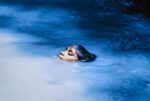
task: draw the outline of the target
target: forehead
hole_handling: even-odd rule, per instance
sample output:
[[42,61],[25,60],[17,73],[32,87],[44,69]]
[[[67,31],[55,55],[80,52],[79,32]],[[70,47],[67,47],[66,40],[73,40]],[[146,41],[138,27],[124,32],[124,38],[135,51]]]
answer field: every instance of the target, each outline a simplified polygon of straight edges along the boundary
[[77,51],[75,47],[71,46],[70,46],[66,48],[68,49],[66,50],[72,50],[70,51],[76,52]]
[[67,50],[71,50],[75,48],[73,46],[69,46],[68,48],[67,46]]

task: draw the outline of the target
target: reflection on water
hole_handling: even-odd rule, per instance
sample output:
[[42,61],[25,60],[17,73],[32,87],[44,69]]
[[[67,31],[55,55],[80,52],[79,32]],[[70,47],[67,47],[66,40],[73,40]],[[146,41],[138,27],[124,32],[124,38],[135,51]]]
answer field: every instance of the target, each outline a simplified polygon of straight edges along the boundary
[[[54,7],[52,8],[38,8],[27,10],[20,6],[12,6],[0,5],[0,44],[0,91],[0,100],[3,101],[71,101],[141,101],[150,101],[150,71],[149,73],[150,63],[149,48],[149,22],[141,17],[131,16],[123,14],[113,13],[109,14],[108,12],[104,11],[98,14],[100,20],[98,20],[99,25],[88,20],[90,17],[86,19],[86,16],[82,16],[78,13],[72,10]],[[84,63],[79,62],[75,63],[61,61],[57,58],[57,54],[67,46],[74,43],[81,44],[93,53],[97,54],[97,58],[94,62]],[[121,19],[116,23],[116,17]],[[87,25],[88,21],[91,25]]]

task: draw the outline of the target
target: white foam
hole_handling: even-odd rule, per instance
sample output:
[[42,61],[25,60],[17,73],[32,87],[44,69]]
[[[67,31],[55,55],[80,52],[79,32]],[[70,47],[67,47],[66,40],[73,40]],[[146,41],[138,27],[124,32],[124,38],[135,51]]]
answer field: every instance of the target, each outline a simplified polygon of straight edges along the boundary
[[28,55],[19,51],[16,47],[12,42],[18,41],[16,37],[12,37],[11,35],[4,34],[0,36],[0,54],[1,52],[0,59],[0,89],[1,87],[0,94],[0,100],[3,101],[90,101],[90,98],[84,95],[85,91],[86,88],[78,78],[78,65],[69,63],[61,62],[55,57],[41,57]]

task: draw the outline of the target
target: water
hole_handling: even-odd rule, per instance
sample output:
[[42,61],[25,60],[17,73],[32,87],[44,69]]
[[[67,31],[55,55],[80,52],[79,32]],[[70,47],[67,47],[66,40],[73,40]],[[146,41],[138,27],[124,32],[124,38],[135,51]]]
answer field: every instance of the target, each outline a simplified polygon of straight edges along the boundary
[[[74,5],[69,6],[63,3],[67,1],[56,0],[60,3],[54,2],[46,7],[39,5],[35,2],[29,7],[25,1],[24,5],[20,2],[15,1],[15,4],[11,4],[11,2],[1,3],[0,8],[0,75],[0,100],[3,101],[150,101],[150,57],[149,53],[150,47],[150,40],[149,19],[145,18],[141,15],[129,15],[111,8],[113,4],[103,8],[99,12],[96,8],[94,13],[92,12],[95,4],[93,3],[91,7],[85,12],[86,8],[81,9],[80,11],[80,2]],[[97,58],[94,62],[85,63],[79,62],[75,63],[62,61],[57,58],[58,53],[69,45],[74,43],[83,45],[91,52],[97,54]],[[99,1],[99,6],[103,6],[106,4]],[[60,7],[58,3],[62,4]],[[79,7],[76,7],[77,4]]]

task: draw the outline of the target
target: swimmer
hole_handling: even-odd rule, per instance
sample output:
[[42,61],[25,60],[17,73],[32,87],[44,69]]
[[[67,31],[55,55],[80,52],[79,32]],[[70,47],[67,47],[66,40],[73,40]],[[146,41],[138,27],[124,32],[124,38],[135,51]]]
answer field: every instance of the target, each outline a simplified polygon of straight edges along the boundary
[[68,47],[67,46],[66,50],[62,51],[59,55],[58,57],[62,60],[67,61],[74,61],[72,62],[78,61],[82,61],[87,62],[95,60],[96,56],[96,55],[89,52],[82,46],[80,45],[72,45]]

